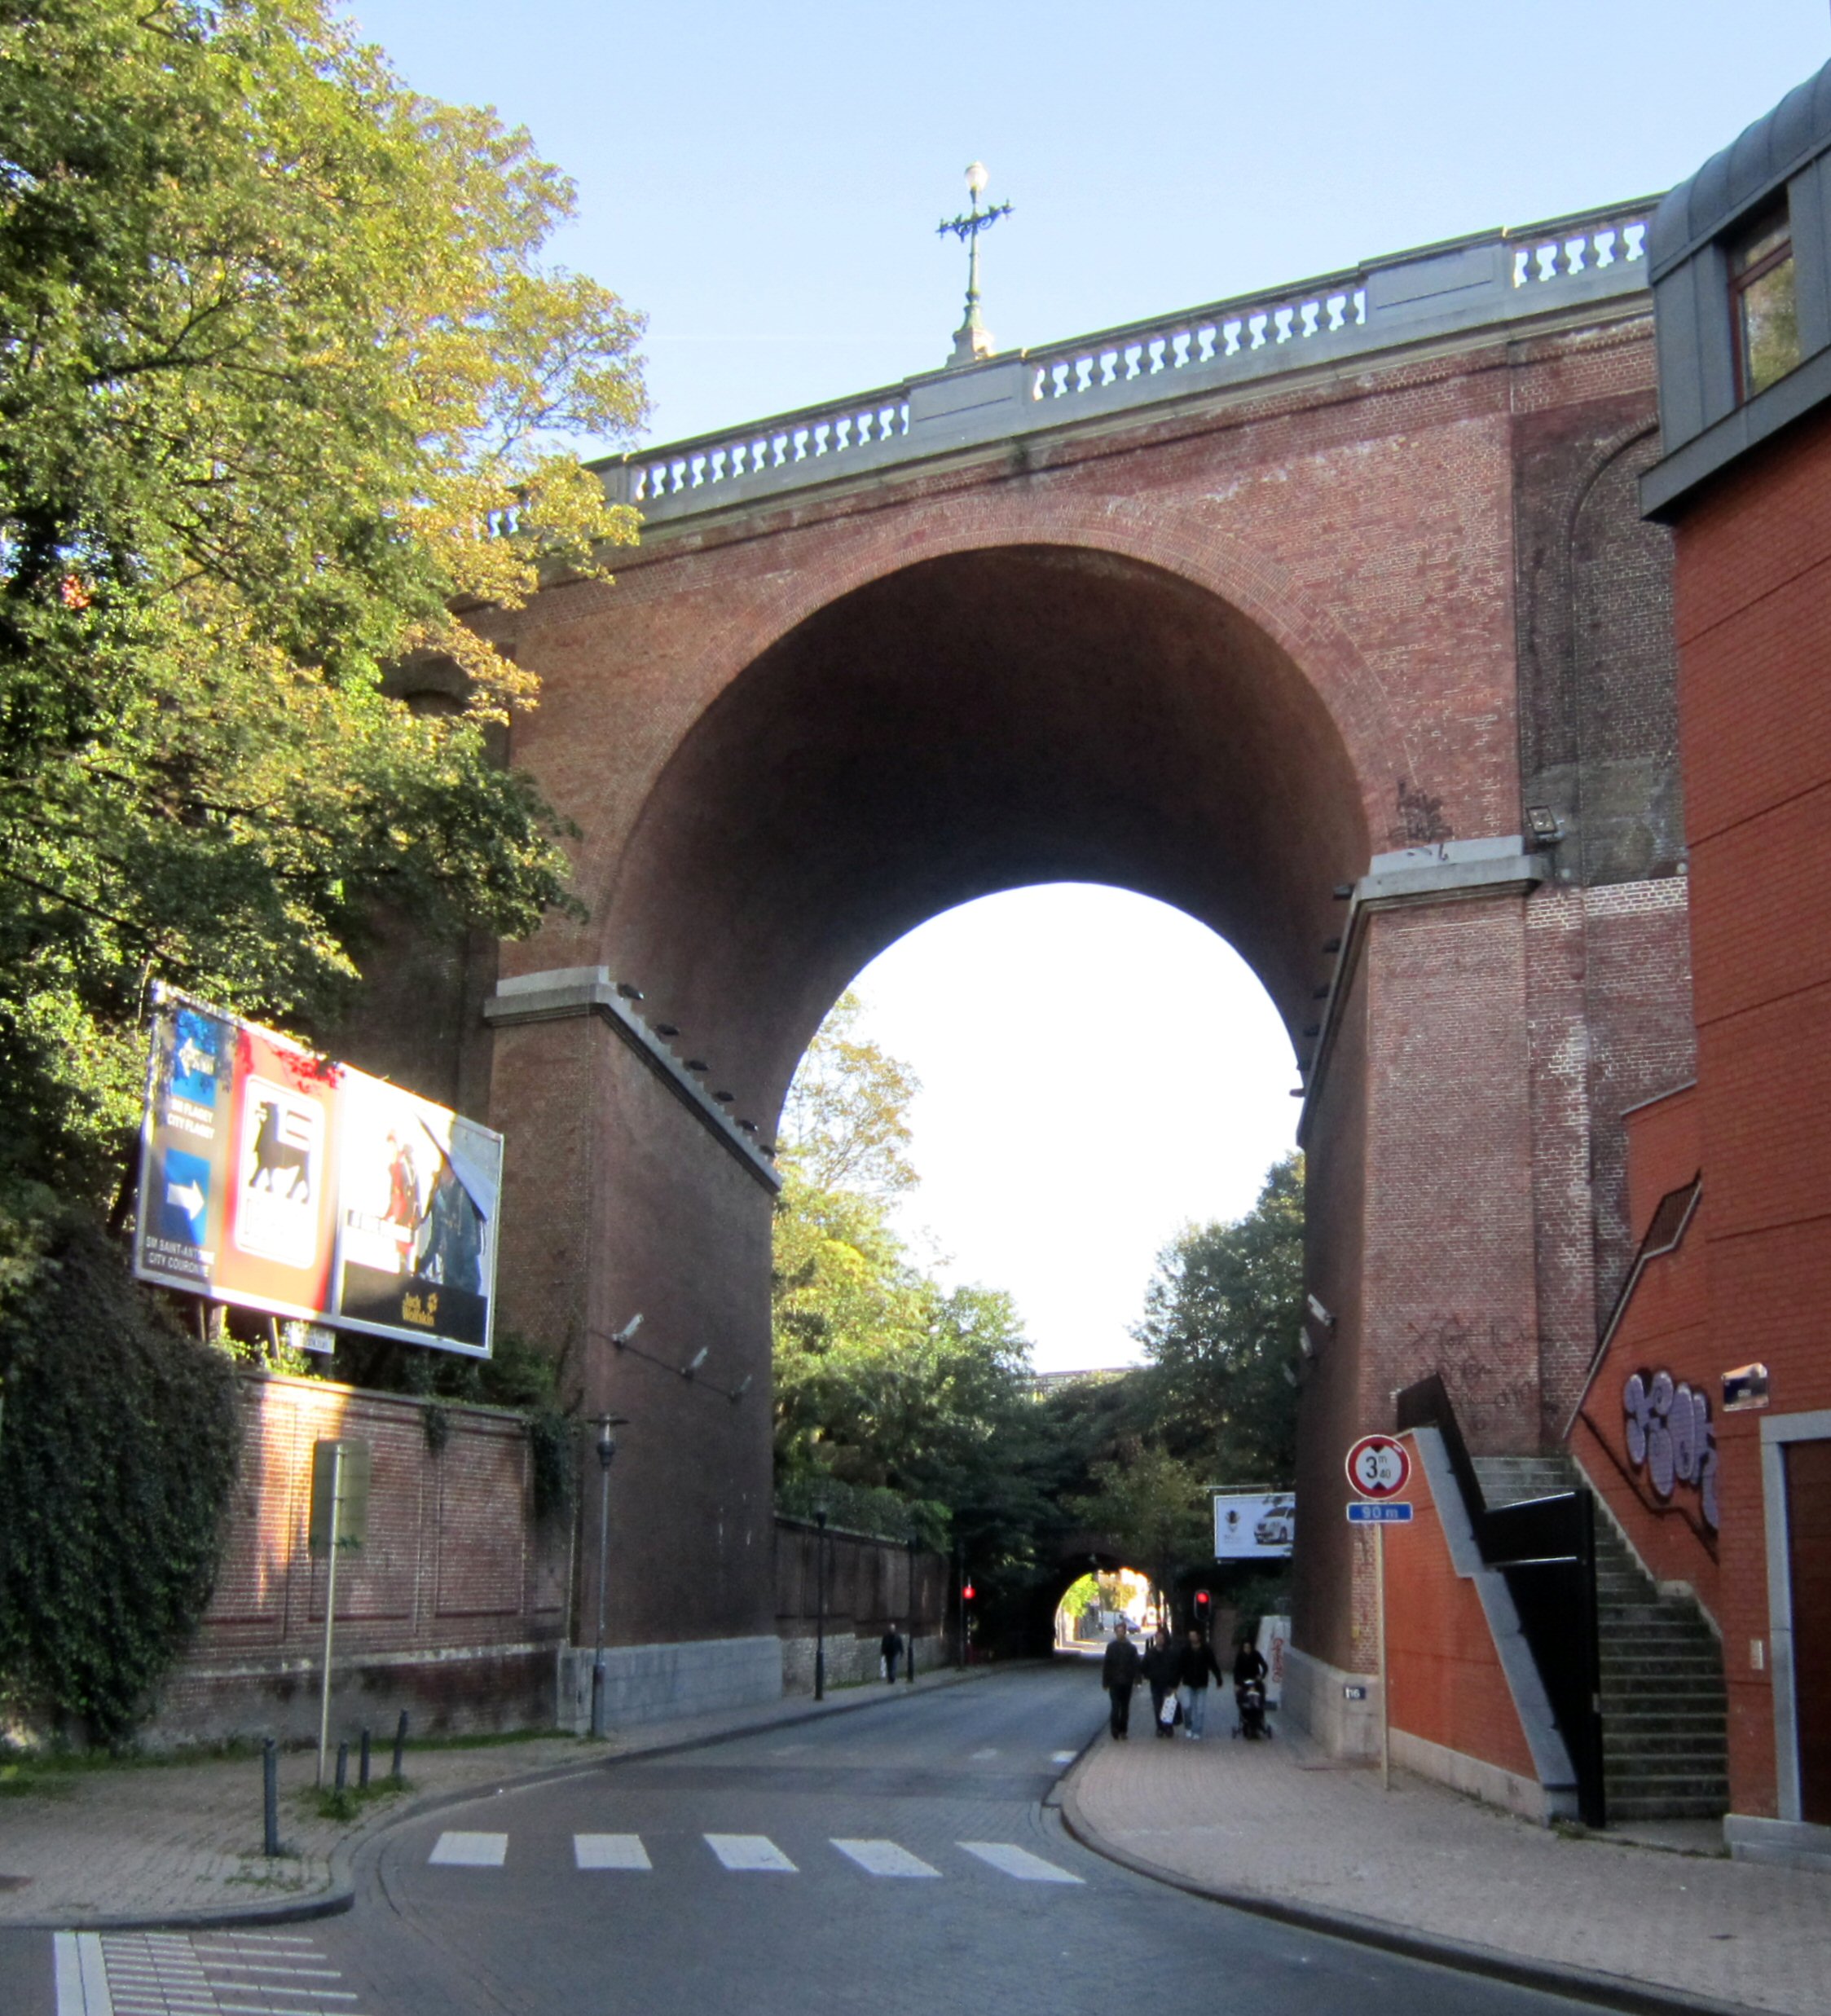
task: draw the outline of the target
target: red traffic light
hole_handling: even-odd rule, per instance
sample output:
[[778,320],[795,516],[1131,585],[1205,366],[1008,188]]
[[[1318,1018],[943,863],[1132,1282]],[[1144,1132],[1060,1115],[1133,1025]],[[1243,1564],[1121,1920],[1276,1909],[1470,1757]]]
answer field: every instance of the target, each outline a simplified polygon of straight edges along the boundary
[[1197,1611],[1206,1612],[1210,1605],[1211,1599],[1209,1591],[1204,1589],[1195,1591],[1194,1600]]
[[975,1592],[974,1585],[969,1581],[963,1587],[962,1594],[964,1600],[970,1601],[975,1599]]

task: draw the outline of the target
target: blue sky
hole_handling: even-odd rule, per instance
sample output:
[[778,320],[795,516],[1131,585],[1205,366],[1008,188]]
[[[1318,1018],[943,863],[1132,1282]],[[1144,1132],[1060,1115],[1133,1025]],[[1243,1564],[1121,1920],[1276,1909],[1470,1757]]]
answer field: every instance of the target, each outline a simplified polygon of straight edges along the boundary
[[[985,316],[1002,348],[1034,345],[1338,268],[1370,255],[1653,193],[1682,178],[1831,56],[1827,0],[1533,0],[1506,8],[1441,0],[1272,7],[1226,1],[903,8],[838,0],[633,7],[567,0],[361,0],[354,14],[414,86],[437,97],[495,104],[576,179],[580,216],[553,249],[646,312],[654,440],[671,440],[896,381],[943,363],[961,313],[965,259],[934,227],[964,206],[963,167],[977,156],[1017,211],[985,240]],[[1237,1215],[1290,1135],[1290,1050],[1257,984],[1229,949],[1182,916],[1110,891],[1054,890],[999,898],[935,921],[884,955],[861,979],[874,1031],[924,1078],[915,1152],[926,1178],[908,1213],[960,1274],[1015,1291],[1045,1367],[1123,1358],[1155,1250],[1184,1219]]]

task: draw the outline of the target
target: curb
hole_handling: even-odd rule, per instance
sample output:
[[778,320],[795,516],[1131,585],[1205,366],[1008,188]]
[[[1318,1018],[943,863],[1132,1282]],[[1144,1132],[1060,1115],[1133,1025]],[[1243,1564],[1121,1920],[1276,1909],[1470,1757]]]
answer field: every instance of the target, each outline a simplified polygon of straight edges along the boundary
[[[331,1879],[328,1887],[290,1903],[271,1902],[188,1912],[97,1914],[0,1921],[0,1932],[161,1930],[186,1931],[303,1922],[344,1914],[355,1904],[357,1867],[398,1827],[445,1809],[489,1797],[618,1765],[714,1745],[888,1703],[867,1684],[858,1688],[856,1698],[816,1706],[800,1697],[781,1713],[737,1728],[635,1745],[609,1755],[588,1756],[513,1776],[411,1798],[358,1839],[335,1845],[326,1857]],[[1022,1670],[1030,1662],[1014,1661],[1002,1666],[944,1669],[926,1682],[903,1687],[900,1698],[922,1697],[996,1675]]]
[[1133,1873],[1201,1899],[1308,1931],[1322,1934],[1441,1966],[1641,2016],[1767,2016],[1754,2005],[1692,1995],[1682,1990],[1659,1988],[1572,1965],[1530,1958],[1432,1935],[1390,1922],[1199,1881],[1137,1855],[1111,1841],[1088,1820],[1071,1780],[1081,1775],[1098,1736],[1096,1732],[1046,1803],[1059,1807],[1065,1828],[1081,1846]]

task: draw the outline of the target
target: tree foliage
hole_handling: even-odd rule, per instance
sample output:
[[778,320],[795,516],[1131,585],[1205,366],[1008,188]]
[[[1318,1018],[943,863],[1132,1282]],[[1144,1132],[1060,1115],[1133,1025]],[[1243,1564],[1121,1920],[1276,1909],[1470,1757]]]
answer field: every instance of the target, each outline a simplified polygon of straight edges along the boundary
[[1111,1538],[1126,1560],[1150,1575],[1160,1599],[1175,1587],[1178,1569],[1204,1559],[1212,1552],[1202,1472],[1155,1446],[1129,1437],[1114,1459],[1092,1465],[1093,1491],[1072,1502],[1070,1508],[1091,1531]]
[[911,1138],[907,1108],[922,1088],[910,1068],[859,1033],[864,1004],[848,989],[830,1010],[802,1060],[786,1102],[781,1126],[791,1164],[814,1193],[838,1191],[881,1199],[913,1189],[919,1180],[908,1155]]
[[1208,1467],[1208,1480],[1284,1486],[1294,1480],[1297,1392],[1294,1381],[1304,1302],[1302,1158],[1292,1154],[1272,1166],[1252,1210],[1237,1221],[1187,1227],[1164,1250],[1147,1293],[1145,1316],[1134,1332],[1151,1366],[1145,1400],[1158,1435],[1171,1452]]
[[78,1223],[61,1228],[39,1261],[37,1279],[0,1318],[0,1371],[6,1407],[0,1424],[0,1710],[68,1732],[113,1742],[129,1732],[165,1665],[201,1615],[215,1574],[219,1526],[237,1462],[240,1426],[230,1360],[177,1330],[156,1303],[129,1282],[118,1256],[93,1228]]
[[[317,0],[11,0],[0,6],[0,1102],[9,1118],[3,1174],[96,1188],[138,1104],[143,992],[161,975],[271,1020],[310,1027],[331,1018],[354,977],[363,922],[383,901],[434,927],[469,921],[513,935],[568,899],[557,824],[526,781],[491,761],[490,725],[534,698],[530,679],[459,614],[525,600],[546,561],[588,567],[634,530],[564,442],[624,434],[642,413],[633,317],[595,283],[540,264],[540,246],[572,205],[567,182],[491,115],[416,97]],[[431,658],[446,667],[456,705],[416,712],[389,684],[389,669]]]
[[924,1534],[934,1540],[948,1530],[975,1545],[985,1565],[1027,1553],[1043,1505],[1016,1455],[1036,1413],[1028,1397],[1029,1347],[1009,1296],[974,1284],[948,1288],[914,1264],[889,1221],[887,1198],[917,1180],[908,1158],[907,1104],[918,1086],[911,1072],[860,1034],[860,1004],[844,996],[811,1046],[784,1113],[785,1180],[774,1229],[775,1442],[778,1476],[799,1504],[823,1479],[894,1492],[917,1508]]

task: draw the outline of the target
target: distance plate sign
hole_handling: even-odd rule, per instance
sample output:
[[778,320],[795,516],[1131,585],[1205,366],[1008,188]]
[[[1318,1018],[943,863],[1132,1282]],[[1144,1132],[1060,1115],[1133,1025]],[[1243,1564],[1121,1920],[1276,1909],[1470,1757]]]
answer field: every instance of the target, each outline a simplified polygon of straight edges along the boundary
[[1389,1436],[1375,1434],[1362,1437],[1349,1450],[1346,1461],[1347,1477],[1354,1491],[1363,1499],[1382,1500],[1395,1497],[1408,1483],[1411,1464],[1408,1452],[1401,1442]]

